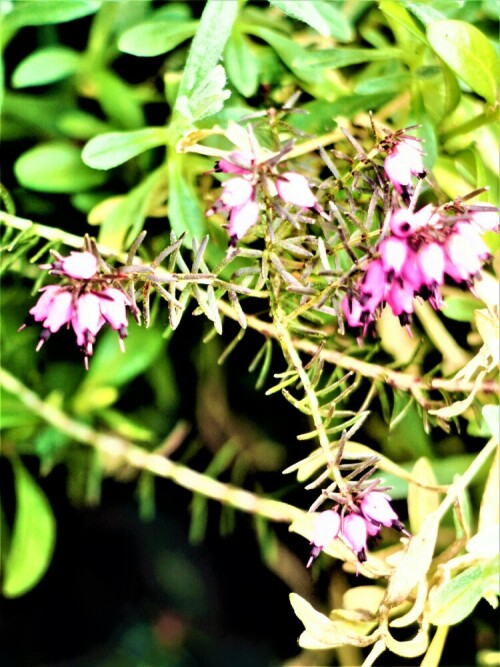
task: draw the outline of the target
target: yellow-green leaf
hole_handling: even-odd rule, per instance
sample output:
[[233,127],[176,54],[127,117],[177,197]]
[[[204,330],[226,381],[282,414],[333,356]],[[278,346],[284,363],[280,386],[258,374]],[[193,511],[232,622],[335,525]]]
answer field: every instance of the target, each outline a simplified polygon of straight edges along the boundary
[[56,530],[56,523],[49,503],[44,493],[24,467],[19,461],[14,461],[13,466],[15,477],[16,503],[16,511],[10,549],[6,559],[2,590],[4,596],[11,598],[25,594],[39,582],[49,565],[55,544]]

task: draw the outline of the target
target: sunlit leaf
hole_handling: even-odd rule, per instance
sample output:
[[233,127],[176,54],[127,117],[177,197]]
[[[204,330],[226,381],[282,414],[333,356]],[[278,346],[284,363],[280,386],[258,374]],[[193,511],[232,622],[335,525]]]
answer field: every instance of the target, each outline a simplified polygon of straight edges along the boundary
[[484,595],[489,591],[498,592],[498,577],[499,559],[498,557],[485,564],[476,565],[465,570],[437,589],[432,590],[429,597],[430,607],[430,619],[433,624],[440,626],[457,624],[470,614]]
[[292,18],[302,21],[313,28],[322,35],[334,37],[340,41],[347,42],[353,40],[353,30],[349,22],[344,13],[337,8],[334,3],[321,1],[311,2],[309,0],[270,0],[270,4],[278,8]]
[[100,135],[90,140],[85,146],[82,153],[83,162],[93,168],[106,170],[121,164],[149,149],[167,144],[168,136],[166,129],[161,127],[151,127],[128,132],[113,132]]
[[159,55],[174,49],[177,46],[194,35],[198,25],[198,21],[175,21],[164,19],[163,20],[149,21],[130,28],[120,37],[118,44],[119,49],[124,52],[137,56],[143,56],[150,57]]
[[54,45],[40,49],[31,54],[20,63],[15,70],[12,76],[12,84],[14,88],[18,88],[49,84],[67,77],[75,73],[79,65],[81,57],[78,52],[67,47]]
[[498,56],[493,46],[486,36],[476,27],[463,21],[455,20],[442,20],[431,23],[427,28],[427,36],[433,49],[456,74],[460,78],[475,92],[484,98],[489,104],[494,104],[497,96],[500,67]]
[[10,598],[17,597],[26,593],[36,585],[45,573],[50,563],[55,544],[56,532],[56,523],[49,503],[45,495],[25,468],[19,461],[15,460],[13,464],[15,479],[16,501],[16,510],[10,548],[6,561],[2,587],[3,595]]
[[90,189],[98,186],[104,182],[106,176],[91,169],[83,163],[80,149],[72,144],[60,141],[53,141],[38,145],[22,154],[15,163],[14,168],[17,179],[25,187],[42,192],[65,193],[74,193]]

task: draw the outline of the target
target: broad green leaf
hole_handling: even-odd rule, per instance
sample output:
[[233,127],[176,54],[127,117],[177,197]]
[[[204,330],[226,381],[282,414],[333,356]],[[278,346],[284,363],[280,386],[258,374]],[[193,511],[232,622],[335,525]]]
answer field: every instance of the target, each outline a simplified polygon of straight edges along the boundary
[[48,84],[58,81],[74,74],[78,67],[80,60],[80,54],[74,50],[64,46],[57,45],[40,49],[31,54],[20,63],[15,70],[12,76],[12,84],[14,88],[18,88]]
[[54,141],[38,145],[22,154],[15,164],[14,169],[17,179],[22,186],[42,192],[67,193],[74,193],[97,187],[105,181],[106,175],[94,171],[83,163],[80,149],[72,144],[59,141]]
[[[178,92],[179,98],[187,100],[187,105],[193,111],[189,101],[196,94],[198,98],[196,105],[197,109],[205,104],[198,90],[202,86],[207,97],[212,97],[212,92],[207,85],[215,68],[217,67],[230,34],[239,9],[239,3],[222,0],[208,0],[203,11],[198,29],[193,39],[182,78],[180,83]],[[186,106],[186,101],[183,101],[184,109]]]
[[383,49],[349,48],[327,49],[311,53],[304,60],[304,64],[310,67],[335,68],[340,68],[356,64],[394,59],[401,59],[403,55],[401,49],[390,47]]
[[229,79],[236,89],[245,97],[250,97],[256,93],[259,83],[259,63],[255,53],[249,40],[235,27],[230,36],[226,44],[224,56],[224,63]]
[[159,331],[152,328],[148,329],[131,322],[129,328],[129,334],[125,341],[125,354],[119,348],[117,332],[109,330],[102,336],[98,338],[98,342],[87,373],[83,382],[80,387],[80,394],[89,393],[89,400],[91,395],[98,387],[106,390],[118,388],[140,375],[153,364],[155,359],[166,344]]
[[418,3],[412,2],[404,2],[405,7],[426,26],[435,21],[446,19],[447,16],[433,6],[422,2]]
[[13,461],[13,467],[15,478],[16,502],[16,511],[9,552],[5,562],[5,568],[2,586],[3,596],[10,598],[21,596],[34,587],[43,576],[49,565],[55,545],[56,529],[56,523],[49,503],[45,495],[25,468],[19,461]]
[[[478,533],[486,530],[491,526],[496,525],[500,523],[500,509],[498,501],[500,494],[500,448],[497,447],[491,466],[485,486],[481,501],[478,525]],[[494,425],[492,432],[497,438],[499,433],[498,423],[500,406],[485,406],[483,409],[483,415],[489,407],[496,413],[496,431]]]
[[199,82],[192,94],[178,96],[176,104],[176,109],[191,123],[215,114],[222,109],[224,101],[230,97],[230,91],[225,89],[226,77],[224,69],[221,65],[217,65],[214,69],[207,73],[206,78]]
[[99,69],[88,74],[88,80],[84,84],[94,91],[95,97],[101,106],[108,119],[114,123],[119,130],[134,130],[145,127],[145,120],[141,102],[136,97],[136,89],[111,70]]
[[407,88],[410,81],[410,74],[403,72],[398,73],[381,75],[373,78],[362,81],[355,87],[354,92],[358,94],[367,94],[378,93],[382,91],[386,92],[390,91],[394,93]]
[[4,19],[7,24],[11,24],[17,29],[26,26],[34,26],[67,22],[89,15],[97,11],[102,4],[102,0],[23,0],[14,3],[12,11],[6,14]]
[[148,57],[160,55],[172,50],[180,44],[193,36],[196,32],[198,25],[198,21],[175,21],[164,19],[162,20],[145,22],[131,28],[122,34],[118,42],[118,46],[121,51],[137,56],[141,56]]
[[[422,526],[427,515],[437,510],[439,506],[439,494],[435,491],[423,488],[415,484],[410,484],[408,492],[408,511],[411,529],[412,533],[418,533]],[[413,477],[423,484],[430,486],[436,486],[437,482],[429,458],[422,457],[417,460],[412,470]]]
[[334,37],[340,41],[345,42],[351,41],[354,36],[353,30],[345,15],[336,7],[334,3],[320,1],[311,2],[308,0],[270,0],[270,4],[278,8],[292,18],[300,20],[316,30],[321,35]]
[[131,190],[120,200],[106,212],[99,234],[99,242],[105,246],[119,250],[129,247],[141,231],[149,210],[159,196],[158,191],[163,191],[163,196],[166,189],[164,172],[162,168],[158,168],[147,176],[144,180]]
[[[379,9],[387,18],[401,45],[408,44],[414,38],[423,43],[428,44],[425,35],[412,17],[402,4],[393,0],[383,0],[379,5]],[[412,52],[416,51],[413,47]]]
[[444,316],[452,320],[464,322],[471,322],[475,312],[480,306],[479,302],[470,294],[464,294],[464,296],[453,296],[445,297],[442,312]]
[[490,592],[498,592],[498,578],[499,558],[497,557],[484,564],[473,566],[462,572],[439,588],[431,591],[429,596],[430,610],[430,621],[435,625],[442,626],[455,625],[471,614],[473,610],[484,595]]
[[486,100],[489,104],[494,104],[497,97],[498,83],[500,76],[500,66],[498,56],[493,46],[486,36],[476,27],[468,23],[457,20],[444,20],[431,23],[427,29],[427,36],[432,48],[455,73],[460,78],[475,92]]
[[169,196],[168,205],[168,215],[171,226],[177,237],[186,231],[200,240],[206,231],[206,225],[197,193],[186,177],[187,163],[185,156],[173,154],[169,156],[168,165]]
[[103,134],[93,138],[85,145],[82,154],[84,163],[95,169],[107,170],[123,163],[149,149],[167,144],[169,134],[166,128],[160,127],[151,127],[128,132],[115,132]]

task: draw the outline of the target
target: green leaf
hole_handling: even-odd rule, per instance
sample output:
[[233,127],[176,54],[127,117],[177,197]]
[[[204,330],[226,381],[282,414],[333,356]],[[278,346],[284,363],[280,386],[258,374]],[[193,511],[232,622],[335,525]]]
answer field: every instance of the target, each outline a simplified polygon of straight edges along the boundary
[[[410,39],[415,38],[422,43],[427,44],[425,35],[409,13],[402,4],[393,0],[383,0],[379,5],[379,9],[387,18],[398,40],[402,46],[409,43],[409,39],[408,32],[411,36]],[[412,53],[416,50],[412,48]]]
[[190,100],[194,95],[198,96],[196,107],[204,106],[198,90],[200,87],[204,87],[206,96],[211,96],[211,91],[206,85],[211,79],[211,75],[218,64],[231,31],[238,12],[239,2],[227,2],[223,0],[208,0],[202,14],[199,27],[193,39],[182,78],[179,87],[178,97],[187,99],[187,106],[191,108]]
[[22,2],[15,2],[12,11],[5,16],[5,22],[12,25],[17,29],[26,26],[32,26],[61,23],[66,22],[80,18],[96,12],[101,7],[101,0],[22,0]]
[[191,235],[199,239],[206,233],[206,225],[197,193],[185,176],[186,158],[187,157],[173,154],[168,159],[169,186],[168,215],[171,227],[178,238],[184,231],[189,231]]
[[232,33],[226,44],[224,56],[224,63],[229,79],[238,91],[245,97],[250,97],[256,93],[259,83],[259,64],[255,53],[253,52],[251,43],[239,30],[235,29]]
[[41,144],[23,153],[14,165],[14,170],[19,183],[24,187],[43,192],[66,193],[74,193],[93,188],[103,183],[106,177],[102,174],[92,170],[83,163],[81,153],[79,148],[71,144],[59,141],[54,141]]
[[457,20],[442,20],[430,24],[427,29],[427,36],[433,49],[455,73],[461,79],[475,92],[491,104],[495,103],[500,72],[499,58],[493,46],[486,36],[476,27],[465,22]]
[[107,170],[123,163],[149,149],[167,144],[168,132],[164,127],[150,127],[144,129],[126,132],[115,132],[103,134],[93,138],[85,145],[82,154],[84,163],[95,169]]
[[121,51],[137,56],[149,57],[160,55],[172,50],[186,40],[192,37],[196,32],[199,22],[197,21],[175,21],[165,19],[160,21],[149,21],[130,28],[126,32],[122,34],[118,42],[118,46]]
[[490,592],[498,590],[498,575],[499,559],[498,557],[483,564],[473,566],[462,572],[438,589],[431,590],[429,597],[430,607],[430,621],[435,625],[441,626],[457,624],[470,614],[484,595]]
[[378,93],[383,91],[396,93],[401,90],[407,89],[410,81],[410,75],[404,71],[399,73],[380,75],[370,79],[362,81],[355,87],[354,92],[358,94],[369,94]]
[[109,330],[99,339],[87,373],[83,382],[80,387],[81,396],[88,395],[89,400],[96,388],[107,390],[121,387],[148,369],[165,346],[166,342],[161,336],[161,332],[152,328],[148,329],[131,322],[125,344],[125,355],[119,347],[117,332]]
[[403,55],[401,49],[390,47],[378,49],[360,48],[349,48],[327,49],[314,53],[310,53],[303,63],[311,67],[317,66],[325,68],[340,68],[361,63],[368,62],[381,61],[393,59],[401,59]]
[[176,104],[176,110],[182,114],[190,123],[197,121],[209,116],[213,115],[222,109],[224,101],[230,97],[230,90],[225,90],[226,78],[224,69],[221,65],[217,65],[214,69],[207,73],[206,79],[202,80],[191,95],[184,95],[178,96]]
[[471,322],[475,311],[480,307],[480,303],[471,295],[466,295],[462,296],[450,296],[445,298],[442,312],[444,316],[452,320],[464,322]]
[[13,467],[15,478],[16,500],[16,511],[9,553],[6,560],[2,588],[3,596],[10,598],[17,597],[24,594],[34,587],[41,579],[49,565],[55,545],[56,529],[56,523],[49,503],[45,495],[24,467],[19,461],[13,461]]
[[94,90],[96,99],[109,119],[117,125],[117,129],[132,130],[145,127],[145,120],[141,103],[136,97],[136,91],[134,87],[127,83],[111,70],[101,69],[92,72],[88,79],[87,85]]
[[64,46],[58,46],[57,45],[40,49],[31,54],[20,63],[15,70],[12,77],[12,87],[17,88],[49,84],[58,81],[74,74],[78,67],[80,60],[80,54],[74,50]]
[[283,13],[295,19],[302,21],[313,28],[322,35],[327,36],[331,36],[341,41],[346,42],[351,41],[354,37],[353,29],[345,15],[331,3],[319,1],[313,2],[309,0],[270,0],[270,4],[280,9]]

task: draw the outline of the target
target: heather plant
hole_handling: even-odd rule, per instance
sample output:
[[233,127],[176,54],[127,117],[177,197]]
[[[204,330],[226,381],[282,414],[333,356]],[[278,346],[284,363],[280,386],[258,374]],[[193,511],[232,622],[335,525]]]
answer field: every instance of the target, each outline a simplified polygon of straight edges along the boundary
[[[280,2],[260,3],[214,0],[203,3],[24,0],[4,3],[5,77],[2,137],[15,162],[2,187],[3,353],[2,454],[11,466],[16,509],[0,516],[7,546],[2,555],[4,598],[20,598],[39,584],[50,565],[56,539],[54,512],[43,490],[43,478],[59,465],[81,480],[74,503],[98,503],[103,478],[137,479],[138,511],[145,520],[154,512],[155,485],[172,483],[191,493],[191,539],[203,539],[210,498],[221,506],[221,532],[231,530],[235,510],[252,515],[264,563],[289,584],[291,608],[304,627],[294,664],[381,665],[391,652],[401,664],[440,665],[449,629],[467,620],[484,601],[497,609],[499,563],[498,358],[498,57],[492,42],[499,10],[492,2]],[[196,318],[204,322],[196,347],[209,376],[196,400],[199,437],[192,441],[177,412],[179,389],[171,347]],[[255,411],[247,410],[253,426],[240,426],[226,398],[215,407],[229,363],[255,382],[255,395],[282,396],[283,441],[265,437],[259,450],[257,430],[269,428]],[[297,553],[285,556],[293,577],[280,572],[274,522],[289,524]],[[121,407],[141,378],[147,383],[151,404]],[[80,50],[66,45],[73,22],[88,30],[88,40]],[[305,428],[289,441],[285,414],[290,406]],[[189,461],[192,447],[211,453],[206,470]],[[491,664],[495,645],[477,646],[476,664]],[[38,36],[37,46],[26,54],[19,41],[28,29]],[[298,583],[322,578],[331,580],[321,595]],[[26,462],[34,457],[40,463],[38,478]],[[70,362],[60,356],[58,341],[68,350]],[[211,448],[212,420],[219,435]],[[244,367],[245,347],[254,359]],[[276,473],[267,489],[267,472]]]

